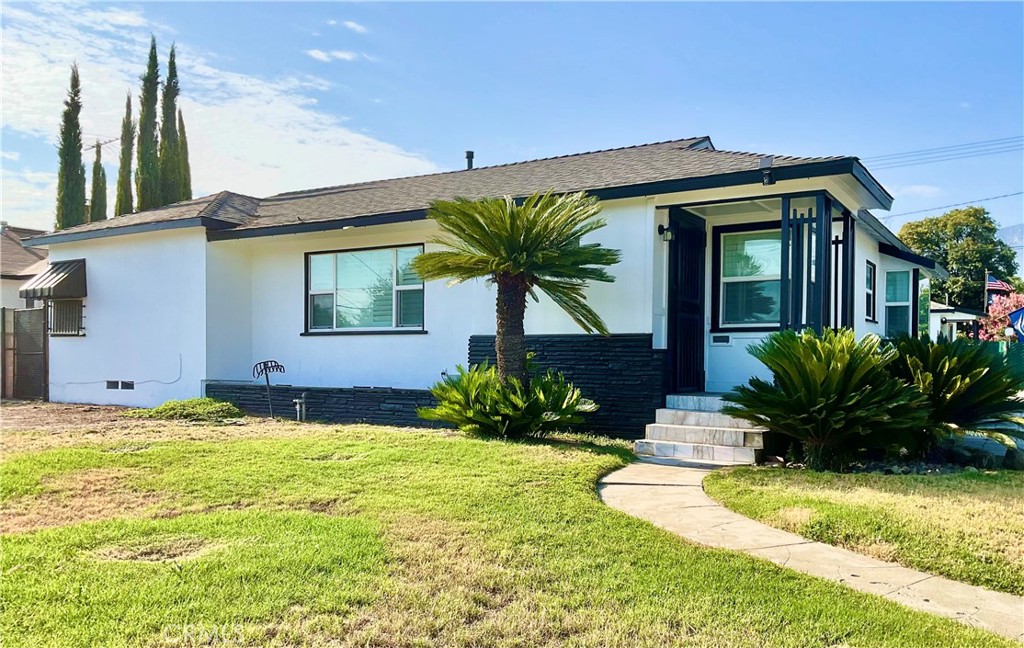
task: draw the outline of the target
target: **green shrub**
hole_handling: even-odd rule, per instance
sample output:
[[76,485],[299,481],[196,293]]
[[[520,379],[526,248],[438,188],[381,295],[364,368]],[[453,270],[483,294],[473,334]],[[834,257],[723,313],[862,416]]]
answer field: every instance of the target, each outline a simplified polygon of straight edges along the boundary
[[1024,403],[1017,395],[1024,387],[1024,380],[1018,368],[993,345],[966,339],[947,340],[943,338],[934,343],[926,337],[920,338],[903,337],[895,341],[900,356],[886,368],[896,378],[914,384],[929,399],[931,424],[936,429],[946,433],[970,430],[995,435],[1021,428]]
[[779,331],[749,348],[749,352],[766,365],[774,374],[774,384],[755,377],[723,398],[732,405],[723,406],[723,412],[763,427],[772,432],[792,437],[802,444],[806,462],[814,469],[842,469],[857,451],[867,448],[887,449],[912,446],[928,433],[927,401],[916,388],[893,377],[886,370],[886,366],[895,360],[897,351],[890,346],[882,347],[879,337],[869,334],[858,343],[852,330],[828,331],[819,336],[812,332]]
[[233,404],[205,397],[182,400],[170,400],[155,408],[130,410],[124,414],[129,417],[173,420],[202,421],[218,421],[226,419],[237,418],[244,416],[243,412]]
[[539,437],[584,422],[583,414],[595,411],[598,405],[584,397],[561,373],[550,371],[531,379],[527,388],[513,377],[503,384],[496,369],[485,362],[467,370],[459,366],[455,375],[447,375],[430,389],[439,404],[435,407],[418,409],[418,413],[424,419],[449,423],[466,432],[487,436],[515,439],[531,436]]

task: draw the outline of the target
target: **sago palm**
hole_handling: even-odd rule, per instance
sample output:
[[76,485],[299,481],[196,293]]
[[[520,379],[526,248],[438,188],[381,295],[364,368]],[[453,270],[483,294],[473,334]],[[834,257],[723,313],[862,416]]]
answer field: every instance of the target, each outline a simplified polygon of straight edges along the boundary
[[437,201],[431,207],[427,216],[437,222],[442,233],[428,241],[443,246],[444,250],[423,253],[414,260],[413,267],[424,280],[449,279],[449,285],[483,277],[497,286],[495,355],[498,372],[504,382],[513,377],[525,385],[528,380],[524,324],[527,294],[537,299],[535,288],[547,295],[585,331],[607,334],[607,328],[601,318],[586,302],[585,291],[590,281],[612,282],[615,278],[604,269],[620,260],[620,251],[606,248],[597,243],[581,243],[583,237],[605,226],[607,221],[598,217],[601,208],[598,200],[581,192],[568,195],[534,194],[520,201],[510,196],[496,199]]

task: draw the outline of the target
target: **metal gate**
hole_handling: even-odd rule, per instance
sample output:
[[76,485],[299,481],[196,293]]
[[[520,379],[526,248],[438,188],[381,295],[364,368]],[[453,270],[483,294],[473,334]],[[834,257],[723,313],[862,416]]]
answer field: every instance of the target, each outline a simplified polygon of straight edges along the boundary
[[48,372],[46,326],[46,308],[34,308],[32,309],[3,309],[2,325],[3,351],[3,397],[8,398],[31,400],[44,400],[48,397],[47,390]]

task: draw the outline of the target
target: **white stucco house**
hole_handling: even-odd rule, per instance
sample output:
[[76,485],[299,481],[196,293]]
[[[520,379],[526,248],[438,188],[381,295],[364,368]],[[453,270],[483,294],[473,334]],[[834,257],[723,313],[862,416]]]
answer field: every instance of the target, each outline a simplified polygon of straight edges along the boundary
[[[288,370],[275,376],[274,411],[287,411],[293,399],[306,392],[310,418],[415,424],[415,405],[430,402],[427,390],[444,371],[486,356],[494,331],[494,293],[483,281],[447,288],[443,282],[422,283],[406,266],[436,230],[425,211],[432,200],[586,190],[601,199],[608,225],[591,238],[622,251],[622,262],[610,269],[617,281],[591,286],[587,297],[613,334],[606,337],[585,335],[547,298],[527,306],[526,330],[539,362],[564,371],[603,407],[593,419],[596,430],[636,438],[670,395],[722,392],[766,371],[745,348],[778,328],[843,326],[884,335],[928,329],[919,318],[920,283],[945,271],[913,253],[867,210],[891,208],[892,198],[856,157],[800,158],[716,150],[707,136],[474,169],[314,189],[258,198],[227,192],[36,237],[32,245],[48,246],[52,272],[21,292],[26,296],[69,302],[53,311],[66,313],[50,340],[49,396],[53,401],[153,406],[167,400],[208,394],[234,401],[254,411],[267,410],[263,386],[250,375],[253,363],[273,358]],[[81,279],[80,288],[60,289]]]

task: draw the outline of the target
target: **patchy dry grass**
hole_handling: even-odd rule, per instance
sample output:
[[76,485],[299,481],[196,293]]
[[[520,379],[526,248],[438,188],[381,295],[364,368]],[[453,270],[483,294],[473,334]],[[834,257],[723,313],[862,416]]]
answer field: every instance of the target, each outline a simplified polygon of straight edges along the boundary
[[818,541],[842,546],[871,556],[978,585],[1024,595],[1024,473],[1007,471],[940,475],[885,475],[821,473],[778,469],[738,468],[714,473],[704,481],[708,494],[740,513]]
[[375,427],[284,424],[131,428],[116,420],[89,424],[105,428],[86,437],[72,429],[25,431],[25,438],[47,439],[42,445],[5,453],[0,471],[6,530],[16,510],[23,518],[3,536],[0,624],[6,646],[178,646],[182,645],[407,647],[422,646],[930,646],[1005,645],[1000,638],[738,554],[698,547],[602,505],[595,494],[596,479],[630,460],[623,444],[590,442],[502,443],[433,432]]
[[118,468],[90,468],[45,478],[39,482],[44,491],[34,496],[17,497],[5,502],[0,521],[0,533],[17,533],[87,521],[108,519],[132,514],[141,515],[154,510],[161,498],[160,493],[141,491],[128,486],[125,481],[132,475],[132,471]]

